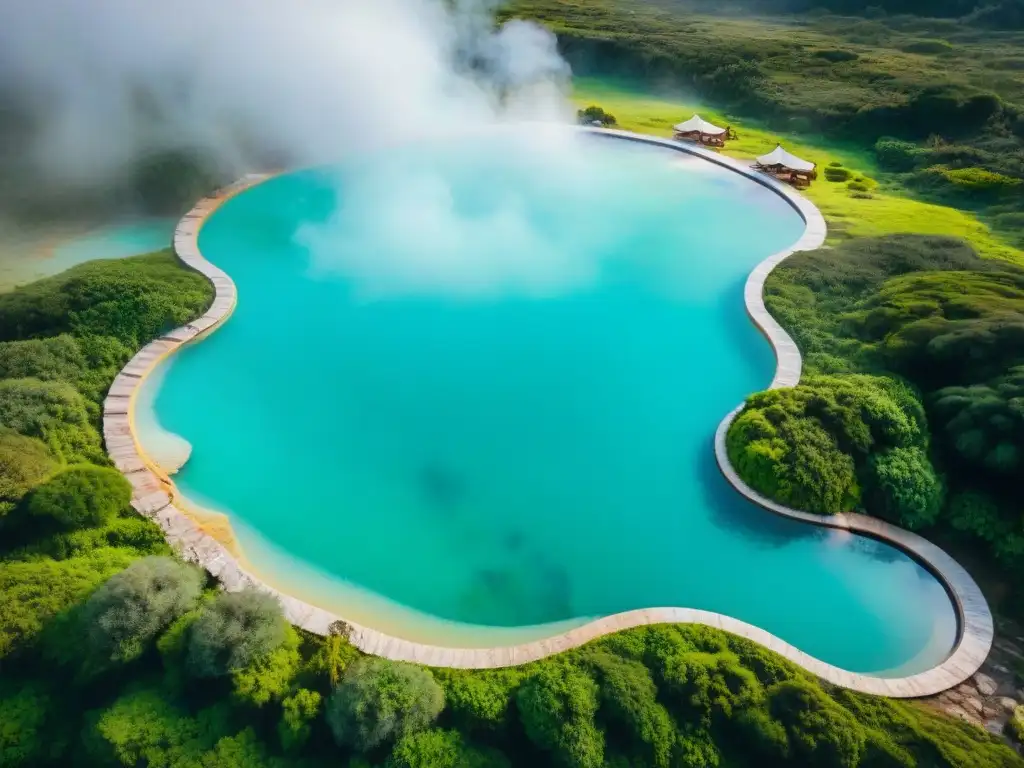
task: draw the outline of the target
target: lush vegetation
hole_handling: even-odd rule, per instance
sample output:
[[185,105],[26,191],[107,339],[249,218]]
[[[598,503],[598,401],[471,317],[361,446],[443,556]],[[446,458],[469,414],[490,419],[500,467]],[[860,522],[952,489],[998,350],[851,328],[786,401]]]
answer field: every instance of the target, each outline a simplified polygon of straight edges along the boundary
[[[100,419],[102,397],[113,378],[139,346],[203,312],[212,300],[212,289],[202,276],[182,270],[169,252],[119,261],[91,263],[0,296],[0,595],[0,660],[39,640],[46,627],[80,604],[102,581],[142,556],[167,552],[160,530],[136,515],[128,505],[130,489],[120,474],[110,468],[101,444]],[[119,636],[111,624],[111,655],[124,655],[144,637]]]
[[[99,454],[91,461],[85,448],[97,445],[97,405],[106,385],[136,346],[203,310],[211,295],[205,283],[163,254],[81,267],[0,298],[0,313],[9,323],[7,363],[15,381],[50,382],[76,394],[78,409],[45,410],[2,433],[4,528],[0,564],[0,764],[14,766],[328,766],[408,768],[501,768],[514,765],[559,766],[911,766],[921,764],[978,768],[1021,765],[1019,757],[994,736],[911,703],[880,700],[827,687],[776,655],[739,638],[703,627],[656,626],[628,631],[529,666],[488,671],[434,670],[362,656],[348,641],[340,623],[328,638],[301,634],[286,623],[275,600],[260,592],[222,593],[206,574],[170,556],[157,528],[125,507],[124,488]],[[18,388],[6,396],[26,407]],[[131,313],[139,306],[150,308],[141,319]]]
[[[192,647],[209,645],[211,635],[200,627],[210,617],[241,613],[258,625],[281,624],[280,609],[259,593],[210,594],[197,600],[193,571],[169,558],[146,558],[101,586],[80,613],[61,622],[61,630],[101,636],[100,646],[71,644],[54,638],[17,653],[20,663],[0,684],[0,755],[4,765],[295,766],[327,765],[504,768],[511,765],[692,767],[721,766],[1014,766],[1022,763],[1012,750],[979,729],[911,704],[868,697],[821,686],[812,676],[751,642],[703,627],[662,625],[626,631],[556,657],[524,667],[490,671],[434,670],[362,656],[340,635],[322,638],[286,631],[262,637],[256,652],[234,655],[247,641],[216,632],[217,670],[191,664]],[[123,624],[112,635],[101,617],[117,615],[118,595],[140,619],[127,631],[129,653],[105,653],[122,647]],[[96,647],[103,648],[104,666],[96,667]]]
[[814,512],[831,513],[859,509],[938,536],[960,550],[974,548],[1014,579],[1024,572],[1024,520],[1020,507],[1019,473],[1024,463],[1024,268],[981,258],[963,241],[921,236],[894,236],[886,238],[849,240],[838,247],[794,255],[772,273],[766,285],[768,307],[793,336],[804,353],[807,378],[795,389],[754,395],[731,428],[728,441],[730,455],[747,482],[768,496]]

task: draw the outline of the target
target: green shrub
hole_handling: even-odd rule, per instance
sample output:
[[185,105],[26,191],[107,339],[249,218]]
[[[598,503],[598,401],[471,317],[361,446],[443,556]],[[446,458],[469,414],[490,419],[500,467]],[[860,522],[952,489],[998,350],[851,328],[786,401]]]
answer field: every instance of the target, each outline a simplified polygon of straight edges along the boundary
[[48,554],[59,559],[85,554],[92,549],[103,547],[128,548],[134,549],[139,555],[162,555],[169,554],[170,550],[162,531],[153,521],[137,516],[132,515],[125,517],[119,517],[101,529],[85,529],[68,532],[59,532],[44,540],[43,546]]
[[993,192],[998,193],[1011,190],[1021,185],[1022,179],[1009,176],[981,168],[970,168],[944,169],[940,168],[933,170],[956,188],[975,193]]
[[104,336],[84,335],[77,338],[65,333],[54,337],[0,342],[0,379],[12,379],[27,378],[71,384],[89,400],[97,404],[101,403],[110,382],[131,355],[131,349],[116,339]]
[[523,683],[517,694],[516,703],[527,736],[535,746],[551,753],[554,760],[560,765],[584,768],[600,768],[604,761],[604,739],[594,720],[598,707],[599,687],[586,673],[577,667],[564,663],[551,663],[544,665]]
[[87,367],[87,361],[77,342],[72,336],[65,334],[50,338],[0,342],[0,379],[9,379],[32,378],[47,381],[60,381],[68,383],[76,383],[83,375]]
[[922,39],[909,42],[900,46],[901,50],[909,53],[913,53],[929,55],[939,55],[953,53],[955,50],[954,46],[944,40],[934,39]]
[[309,739],[312,729],[312,723],[319,713],[322,697],[318,692],[306,689],[300,688],[282,701],[282,717],[278,725],[278,732],[282,747],[287,752],[297,751],[302,748]]
[[257,655],[244,666],[231,671],[232,686],[234,697],[240,702],[259,707],[271,701],[280,699],[290,690],[292,681],[298,672],[302,661],[299,649],[300,642],[297,634],[291,626],[286,626],[284,639],[280,646],[269,652]]
[[30,490],[54,472],[59,466],[46,446],[41,440],[20,435],[8,429],[0,427],[0,526]]
[[502,730],[507,724],[514,691],[521,679],[521,673],[515,668],[467,672],[463,670],[435,670],[435,676],[444,689],[447,709],[460,729],[469,732],[496,732]]
[[132,563],[128,568],[107,580],[86,602],[81,618],[91,652],[101,662],[113,661],[124,662],[139,657],[157,635],[180,616],[194,607],[201,593],[204,577],[196,568],[169,557],[147,557]]
[[1015,476],[1024,468],[1024,410],[1020,405],[1024,396],[1024,364],[1010,369],[1008,373],[985,384],[948,387],[939,390],[934,397],[935,423],[943,442],[955,460],[976,468],[1008,477]]
[[99,434],[91,423],[90,403],[69,383],[26,379],[0,379],[0,425],[23,435],[41,439],[56,457],[67,463],[89,461],[106,465],[107,460],[101,446]]
[[839,63],[858,60],[859,56],[856,52],[844,49],[822,49],[814,51],[814,55],[832,63]]
[[824,170],[825,177],[828,181],[835,182],[845,182],[852,178],[853,174],[850,170],[842,167],[828,166]]
[[886,170],[897,172],[904,172],[913,170],[920,162],[923,152],[915,143],[892,138],[880,138],[875,145],[875,155],[879,165]]
[[857,302],[856,310],[846,314],[845,321],[852,333],[877,345],[881,362],[903,374],[924,391],[950,386],[978,384],[1000,377],[1023,360],[1019,339],[1024,332],[1024,270],[998,264],[971,272],[931,272],[903,275],[889,279],[872,294]]
[[981,540],[992,543],[1001,539],[1009,533],[1009,524],[1004,520],[998,505],[991,497],[980,491],[966,491],[952,495],[948,505],[948,515],[950,524],[957,531],[971,534]]
[[757,491],[781,503],[823,515],[849,511],[861,499],[857,472],[870,453],[892,447],[922,446],[926,432],[924,410],[914,394],[907,386],[889,378],[860,376],[811,377],[798,387],[772,390],[751,396],[729,429],[727,436],[728,457],[742,478]]
[[680,730],[679,737],[673,764],[681,768],[717,768],[721,763],[721,755],[713,737],[707,730],[690,726],[686,726]]
[[577,111],[577,119],[582,124],[588,125],[596,122],[605,127],[616,126],[616,120],[614,116],[605,112],[600,106],[592,105]]
[[378,658],[362,658],[350,665],[328,701],[326,712],[327,721],[339,745],[350,747],[360,752],[367,752],[381,745],[428,728],[437,718],[444,706],[444,694],[428,670],[403,662],[391,662]]
[[940,512],[944,497],[944,487],[924,451],[919,447],[897,448],[872,455],[868,462],[868,487],[867,500],[870,512],[913,530],[929,526],[934,523]]
[[856,768],[864,754],[866,737],[863,727],[853,716],[825,694],[820,688],[809,682],[793,680],[779,683],[767,690],[770,715],[784,726],[792,756],[800,761],[800,765],[828,768]]
[[155,644],[165,667],[172,668],[184,663],[187,654],[189,637],[191,629],[202,613],[202,609],[196,608],[175,619],[160,636]]
[[200,711],[193,717],[163,696],[159,689],[141,688],[122,695],[94,718],[84,740],[89,752],[87,764],[133,766],[200,766],[204,768],[272,768],[277,765],[249,727],[235,733],[228,712],[222,707],[211,707]]
[[768,405],[763,398],[756,401],[749,399],[744,411],[739,414],[730,427],[727,436],[727,450],[730,461],[743,480],[758,492],[783,504],[821,514],[835,514],[849,510],[859,501],[860,492],[853,458],[841,451],[834,437],[818,423],[801,418],[801,414],[786,414],[784,408],[773,408],[770,413],[761,405]]
[[386,768],[510,768],[510,763],[503,755],[492,750],[483,751],[475,749],[465,744],[462,736],[458,731],[428,730],[405,735],[396,744],[386,764]]
[[288,626],[282,614],[280,603],[271,595],[252,588],[232,593],[222,592],[205,607],[189,631],[186,665],[190,673],[197,677],[212,677],[223,676],[242,669],[279,648],[288,638]]
[[648,669],[639,661],[628,660],[611,654],[595,654],[589,661],[598,670],[601,708],[606,721],[620,727],[630,734],[632,743],[643,746],[642,754],[636,756],[638,762],[658,768],[668,768],[676,739],[675,726],[667,710],[657,700],[657,690]]
[[[134,551],[123,549],[98,549],[82,557],[59,561],[47,558],[4,562],[0,568],[0,626],[0,659],[35,640],[46,626],[59,614],[79,603],[98,585],[113,574],[123,569],[138,556]],[[79,643],[78,636],[73,636],[74,643]]]
[[25,686],[15,690],[0,689],[0,765],[11,767],[40,765],[46,763],[47,741],[46,721],[54,706],[52,698],[36,686]]
[[1014,710],[1013,715],[1008,720],[1005,727],[1005,731],[1009,737],[1018,743],[1024,743],[1024,707],[1018,705]]
[[119,513],[129,508],[132,490],[131,486],[119,471],[110,468],[87,465],[68,467],[35,489],[28,498],[27,507],[30,514],[37,518],[52,520],[65,530],[105,525],[113,521]]
[[741,710],[734,721],[737,732],[746,744],[749,754],[763,760],[769,765],[783,762],[790,754],[789,739],[785,726],[777,720],[773,719],[765,707],[756,707]]
[[677,645],[670,654],[660,655],[652,662],[662,681],[667,700],[677,721],[695,723],[706,729],[732,719],[741,710],[757,704],[764,698],[763,689],[753,672],[743,667],[736,656],[727,651],[715,652],[695,650],[681,650]]

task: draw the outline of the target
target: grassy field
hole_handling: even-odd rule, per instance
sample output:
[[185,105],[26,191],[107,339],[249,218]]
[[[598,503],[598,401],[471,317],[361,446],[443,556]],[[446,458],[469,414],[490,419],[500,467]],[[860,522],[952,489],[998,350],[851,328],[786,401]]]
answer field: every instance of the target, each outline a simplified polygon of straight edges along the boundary
[[914,199],[910,192],[877,168],[871,153],[852,144],[829,142],[824,136],[804,135],[785,135],[767,128],[755,121],[744,120],[712,108],[694,98],[669,98],[640,92],[620,82],[590,78],[578,78],[574,84],[573,100],[582,107],[596,103],[615,116],[620,127],[628,130],[670,137],[672,126],[696,112],[715,123],[732,125],[740,138],[728,144],[726,153],[745,160],[767,152],[780,142],[796,154],[818,163],[820,169],[837,161],[858,175],[877,181],[879,185],[867,197],[850,190],[845,183],[832,183],[821,177],[805,192],[820,208],[828,223],[831,239],[852,236],[872,236],[903,233],[935,234],[962,237],[970,242],[985,256],[1024,263],[1024,253],[996,234],[973,213]]

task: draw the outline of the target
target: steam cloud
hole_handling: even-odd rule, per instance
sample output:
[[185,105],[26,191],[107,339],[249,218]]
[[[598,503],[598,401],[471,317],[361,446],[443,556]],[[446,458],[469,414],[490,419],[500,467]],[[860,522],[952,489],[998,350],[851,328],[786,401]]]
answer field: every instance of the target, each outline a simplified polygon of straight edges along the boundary
[[493,3],[486,0],[183,0],[49,0],[0,2],[0,113],[3,171],[15,170],[22,180],[91,187],[122,177],[140,158],[165,150],[193,150],[235,174],[267,159],[289,164],[321,162],[347,152],[465,125],[517,118],[561,118],[566,114],[561,92],[568,72],[548,31],[518,20],[496,28],[492,19]]
[[601,190],[610,182],[566,145],[564,133],[539,130],[538,122],[565,122],[573,115],[565,97],[570,75],[550,32],[528,21],[493,22],[497,0],[51,0],[42,2],[0,2],[0,148],[0,175],[37,194],[98,189],[124,180],[141,161],[158,153],[187,150],[212,164],[226,179],[258,167],[314,165],[397,145],[501,128],[516,135],[516,163],[544,179],[541,197],[576,200],[572,220],[553,227],[538,222],[536,185],[497,191],[484,207],[468,211],[461,190],[439,169],[396,160],[357,179],[331,221],[301,226],[295,237],[308,249],[313,275],[344,275],[368,297],[423,291],[470,298],[510,292],[545,296],[592,281],[606,253],[630,234],[614,229],[615,214]]

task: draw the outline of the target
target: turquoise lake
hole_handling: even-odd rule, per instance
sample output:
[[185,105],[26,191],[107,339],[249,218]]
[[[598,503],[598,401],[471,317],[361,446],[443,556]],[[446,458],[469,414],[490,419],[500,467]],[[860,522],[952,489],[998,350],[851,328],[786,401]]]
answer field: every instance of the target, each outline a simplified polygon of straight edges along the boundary
[[683,606],[720,612],[764,628],[823,661],[854,671],[896,675],[924,670],[945,658],[957,637],[955,613],[941,584],[907,556],[874,540],[785,520],[746,502],[720,477],[711,443],[718,422],[748,394],[770,384],[774,353],[746,316],[741,289],[756,263],[796,242],[804,223],[783,198],[731,171],[674,152],[599,138],[560,148],[478,138],[451,145],[405,148],[273,178],[225,202],[200,230],[200,250],[235,280],[240,300],[230,320],[205,340],[179,351],[151,383],[152,414],[161,427],[190,441],[193,455],[174,480],[194,503],[228,514],[249,562],[266,581],[349,618],[411,639],[471,647],[541,637],[594,617],[642,607]]
[[123,258],[170,247],[177,220],[170,218],[144,218],[110,222],[77,232],[71,225],[57,226],[53,232],[44,230],[27,237],[15,238],[13,243],[5,242],[0,254],[0,290],[4,290],[58,273],[82,263],[93,260]]

